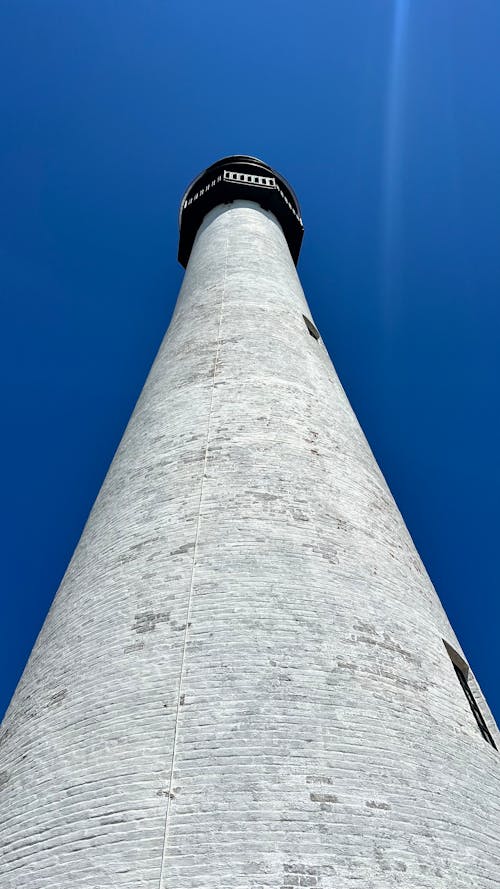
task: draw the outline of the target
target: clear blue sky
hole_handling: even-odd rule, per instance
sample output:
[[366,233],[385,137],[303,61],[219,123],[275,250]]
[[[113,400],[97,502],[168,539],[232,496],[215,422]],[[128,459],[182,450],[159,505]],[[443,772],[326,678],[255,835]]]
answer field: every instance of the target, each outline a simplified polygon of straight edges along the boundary
[[353,405],[471,663],[498,718],[499,571],[500,209],[500,5],[498,0],[271,0],[246,3],[195,0],[6,0],[0,14],[0,284],[2,299],[1,349],[2,593],[0,632],[0,712],[8,702],[88,514],[168,322],[183,273],[176,263],[177,203],[188,180],[220,156],[237,152],[259,155],[290,179],[301,201],[306,231],[299,268],[311,309]]

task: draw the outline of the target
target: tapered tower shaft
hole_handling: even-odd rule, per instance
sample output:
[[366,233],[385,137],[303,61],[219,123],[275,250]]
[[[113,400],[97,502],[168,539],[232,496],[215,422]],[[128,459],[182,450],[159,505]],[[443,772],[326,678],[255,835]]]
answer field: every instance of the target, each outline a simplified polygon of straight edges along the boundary
[[[183,200],[180,258],[188,267],[171,324],[7,714],[0,743],[2,889],[137,889],[261,889],[373,887],[488,889],[500,882],[498,732],[397,508],[347,400],[313,322],[295,268],[301,234],[300,211],[286,182],[251,158],[226,159],[193,184]],[[225,173],[273,179],[275,185],[225,177]]]

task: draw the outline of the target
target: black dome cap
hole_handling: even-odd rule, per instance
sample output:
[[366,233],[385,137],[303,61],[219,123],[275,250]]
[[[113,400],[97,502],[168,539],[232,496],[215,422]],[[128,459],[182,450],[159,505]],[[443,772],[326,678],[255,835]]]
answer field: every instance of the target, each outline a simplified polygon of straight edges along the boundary
[[178,258],[180,263],[186,267],[198,228],[206,214],[217,205],[243,199],[256,202],[265,209],[272,211],[282,226],[293,260],[297,262],[303,235],[303,227],[299,203],[294,191],[285,178],[276,172],[273,168],[256,158],[244,155],[234,155],[220,159],[195,178],[188,187],[182,199],[179,214],[179,228],[180,232]]

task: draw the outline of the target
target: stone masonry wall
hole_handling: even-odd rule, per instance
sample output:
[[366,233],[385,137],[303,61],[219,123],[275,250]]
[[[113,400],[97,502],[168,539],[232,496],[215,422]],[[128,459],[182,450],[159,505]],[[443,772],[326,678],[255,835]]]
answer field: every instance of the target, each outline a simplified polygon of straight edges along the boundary
[[[239,202],[211,211],[198,234],[172,322],[5,718],[0,734],[0,889],[296,889],[389,889],[490,889],[500,885],[500,754],[482,738],[442,640],[461,651],[398,511],[345,396],[323,344],[311,336],[302,318],[310,313],[280,227],[272,216],[251,203]],[[497,743],[500,737],[476,684],[475,695]]]

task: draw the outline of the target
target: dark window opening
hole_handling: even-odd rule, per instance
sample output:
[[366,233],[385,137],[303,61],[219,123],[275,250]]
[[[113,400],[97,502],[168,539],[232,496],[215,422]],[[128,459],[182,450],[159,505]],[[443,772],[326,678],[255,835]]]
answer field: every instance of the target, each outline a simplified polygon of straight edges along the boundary
[[444,643],[451,660],[456,674],[483,738],[496,750],[498,749],[488,728],[471,689],[468,680],[468,676],[469,668],[465,661],[445,642]]
[[465,675],[457,664],[453,664],[456,674],[463,689],[468,702],[483,737],[492,746],[497,749],[496,745],[487,726],[468,683]]
[[320,336],[319,332],[311,320],[304,315],[303,314],[303,318],[310,335],[316,340],[319,340]]

